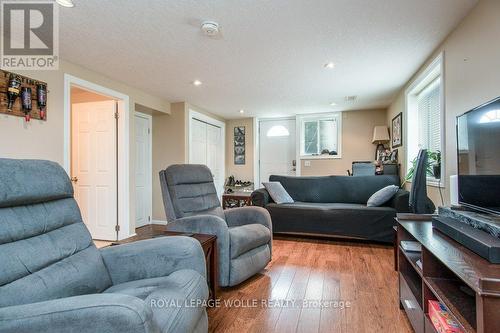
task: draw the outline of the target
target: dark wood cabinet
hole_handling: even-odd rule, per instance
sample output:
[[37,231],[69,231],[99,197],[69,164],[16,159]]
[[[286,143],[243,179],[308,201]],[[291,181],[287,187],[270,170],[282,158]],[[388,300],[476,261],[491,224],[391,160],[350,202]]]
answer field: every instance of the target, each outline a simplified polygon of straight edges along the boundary
[[[500,332],[500,265],[492,264],[440,232],[432,228],[432,221],[416,220],[408,219],[398,219],[396,248],[397,264],[399,275],[400,305],[406,312],[415,332],[436,332],[428,315],[428,300],[436,300],[443,304],[451,315],[462,327],[465,332]],[[415,241],[420,243],[422,247],[422,252],[407,252],[400,245],[402,241]],[[416,262],[421,261],[421,266]]]

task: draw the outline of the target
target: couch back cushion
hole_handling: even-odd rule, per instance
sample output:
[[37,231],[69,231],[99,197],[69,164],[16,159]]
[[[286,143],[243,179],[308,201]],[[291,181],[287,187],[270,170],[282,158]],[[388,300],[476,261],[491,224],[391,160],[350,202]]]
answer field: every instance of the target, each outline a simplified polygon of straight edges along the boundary
[[309,177],[303,177],[283,176],[271,175],[269,181],[279,181],[294,200],[293,201],[323,203],[348,203],[365,204],[373,193],[389,185],[394,185],[399,186],[400,182],[399,177],[395,175],[367,176],[349,177],[351,176],[331,176]]
[[22,160],[0,159],[0,307],[30,303],[65,297],[101,292],[111,285],[111,279],[98,250],[93,243],[89,232],[84,224],[77,204],[73,197],[73,188],[64,170],[56,163],[37,160]]
[[218,216],[224,218],[224,214],[219,200],[217,194],[212,174],[209,168],[205,165],[185,164],[170,165],[167,169],[160,172],[160,179],[163,198],[166,214],[169,221],[184,217],[203,214],[209,214]]

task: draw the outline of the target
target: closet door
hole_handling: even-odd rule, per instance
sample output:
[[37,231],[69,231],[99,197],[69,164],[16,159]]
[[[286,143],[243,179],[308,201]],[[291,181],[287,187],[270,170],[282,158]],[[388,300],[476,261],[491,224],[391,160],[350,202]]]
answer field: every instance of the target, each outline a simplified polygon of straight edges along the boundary
[[222,167],[221,163],[223,151],[221,141],[223,139],[221,128],[193,118],[191,121],[191,139],[189,153],[189,164],[202,164],[207,166],[211,171],[218,194],[220,197],[223,191],[224,177],[222,174]]
[[191,119],[191,135],[190,158],[190,164],[200,164],[207,165],[207,123],[203,122],[196,119]]
[[219,196],[221,196],[223,186],[224,178],[221,174],[222,169],[220,165],[222,151],[220,141],[221,143],[221,128],[207,123],[207,157],[206,164],[212,172],[214,178],[214,182]]

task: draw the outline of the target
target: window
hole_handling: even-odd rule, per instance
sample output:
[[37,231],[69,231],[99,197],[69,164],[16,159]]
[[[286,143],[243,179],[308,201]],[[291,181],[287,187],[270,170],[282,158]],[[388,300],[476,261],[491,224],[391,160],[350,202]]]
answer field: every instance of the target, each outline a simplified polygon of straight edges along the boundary
[[300,118],[300,155],[309,157],[312,156],[319,156],[333,158],[340,157],[340,119],[339,113],[335,113],[318,116],[305,116]]
[[[419,149],[426,149],[432,152],[440,152],[443,156],[443,135],[444,131],[443,116],[444,111],[443,107],[442,66],[442,57],[440,54],[431,64],[413,83],[406,92],[406,107],[407,115],[406,119],[407,137],[407,170],[411,167],[411,163],[418,154]],[[439,180],[433,176],[428,175],[429,184],[437,184]],[[445,170],[441,161],[441,171]],[[443,175],[443,171],[439,174]]]
[[276,126],[272,126],[267,132],[267,137],[279,137],[288,136],[290,135],[288,129],[281,125],[274,125]]

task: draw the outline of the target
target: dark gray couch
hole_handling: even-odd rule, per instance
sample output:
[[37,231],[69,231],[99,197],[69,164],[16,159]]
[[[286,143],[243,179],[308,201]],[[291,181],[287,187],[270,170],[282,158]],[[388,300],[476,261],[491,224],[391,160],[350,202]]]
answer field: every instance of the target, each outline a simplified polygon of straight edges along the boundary
[[392,199],[381,207],[367,207],[366,204],[369,198],[373,193],[386,186],[393,185],[399,186],[400,181],[397,175],[367,176],[351,177],[345,176],[301,177],[281,176],[270,176],[270,181],[279,181],[296,202],[289,204],[276,204],[270,197],[267,191],[263,188],[257,190],[252,193],[252,200],[254,205],[265,207],[271,215],[274,233],[290,233],[335,236],[371,240],[385,242],[393,242],[394,232],[392,228],[395,223],[394,218],[397,212],[411,212],[408,203],[409,195],[408,191],[400,189]]

